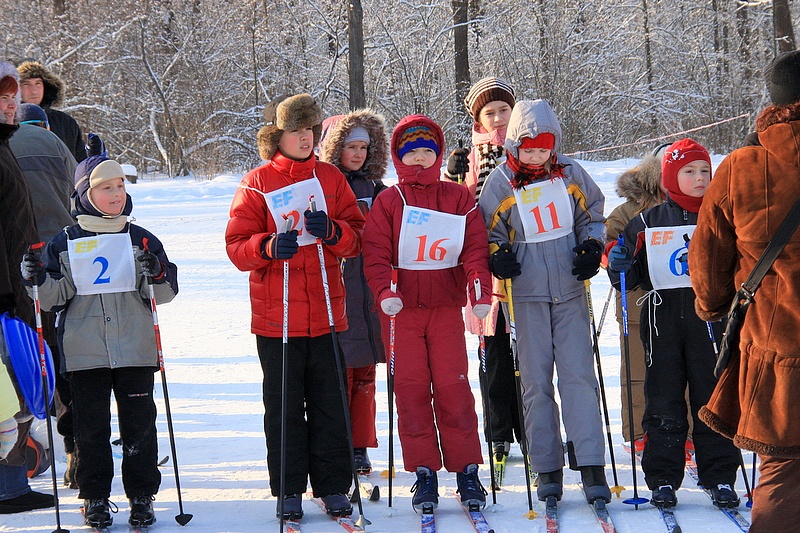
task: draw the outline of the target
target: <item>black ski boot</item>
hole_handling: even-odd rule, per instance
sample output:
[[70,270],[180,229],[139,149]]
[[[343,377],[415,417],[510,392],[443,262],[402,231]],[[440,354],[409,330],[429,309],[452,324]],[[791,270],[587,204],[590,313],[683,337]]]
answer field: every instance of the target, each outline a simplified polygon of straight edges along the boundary
[[[284,496],[283,520],[299,520],[303,518],[302,499],[301,495],[297,494],[293,494]],[[281,517],[280,504],[280,500],[278,500],[276,510],[276,517],[280,519]]]
[[369,475],[371,472],[371,463],[367,453],[367,448],[354,448],[354,459],[356,471],[359,475]]
[[155,499],[153,495],[141,495],[129,499],[130,507],[130,516],[128,521],[131,526],[138,527],[145,527],[154,524],[156,520],[152,504]]
[[537,496],[540,501],[546,501],[548,497],[555,496],[557,500],[561,500],[563,493],[563,469],[550,472],[540,473],[538,477]]
[[493,449],[494,457],[495,461],[502,461],[509,456],[511,445],[508,441],[498,441],[493,444]]
[[438,507],[438,480],[437,473],[424,466],[417,467],[417,481],[412,485],[411,490],[414,494],[412,501],[414,509],[425,512],[431,512]]
[[651,504],[657,507],[664,508],[672,508],[676,506],[678,501],[677,499],[675,490],[673,485],[668,482],[663,482],[663,484],[659,484],[657,488],[652,491]]
[[592,504],[598,499],[602,499],[607,503],[611,503],[611,493],[607,483],[603,466],[581,466],[580,470],[584,492],[587,499],[588,503]]
[[737,508],[740,504],[740,500],[733,488],[731,484],[720,484],[711,487],[712,503],[716,506],[722,508]]
[[113,522],[111,515],[112,512],[116,513],[118,509],[110,503],[108,499],[104,498],[100,499],[85,499],[82,511],[85,525],[97,528],[105,528],[111,526]]
[[457,473],[457,492],[460,496],[462,505],[469,508],[470,511],[477,511],[486,506],[486,496],[487,492],[481,483],[478,477],[478,466],[475,464],[470,464],[461,472]]
[[349,516],[353,513],[353,508],[348,498],[345,494],[337,493],[339,494],[333,494],[321,497],[325,507],[326,513],[334,517]]

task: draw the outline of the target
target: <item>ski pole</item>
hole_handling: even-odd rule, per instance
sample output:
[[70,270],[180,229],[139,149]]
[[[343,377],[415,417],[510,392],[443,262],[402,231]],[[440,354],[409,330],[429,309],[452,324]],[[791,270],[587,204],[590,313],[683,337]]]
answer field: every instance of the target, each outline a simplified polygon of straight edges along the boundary
[[756,462],[756,453],[752,451],[752,455],[751,486],[750,495],[749,495],[747,504],[745,505],[749,508],[752,508],[753,504],[753,500],[752,499],[754,491],[756,487],[756,471],[757,467]]
[[[158,360],[161,377],[170,444],[173,461],[173,469],[175,477],[177,493],[177,499],[180,513],[174,519],[183,527],[192,519],[193,515],[184,513],[181,493],[178,463],[172,419],[168,391],[167,381],[165,369],[160,331],[157,312],[156,301],[152,277],[146,276],[149,292],[150,304],[152,312]],[[142,240],[143,247],[146,252],[148,251],[148,240],[145,236]]]
[[614,481],[614,485],[610,490],[619,498],[622,491],[626,489],[619,484],[617,473],[615,457],[607,402],[605,390],[599,346],[599,334],[595,326],[590,282],[588,279],[584,281],[593,337],[593,346],[598,375],[605,424]]
[[[622,501],[623,503],[634,505],[637,511],[639,506],[648,502],[647,498],[640,498],[638,494],[635,452],[634,419],[632,406],[633,406],[631,376],[630,354],[628,324],[628,312],[626,290],[626,271],[620,271],[620,289],[622,309],[623,327],[623,349],[627,380],[626,387],[628,405],[632,408],[628,408],[629,428],[629,438],[631,445],[631,461],[633,481],[633,489],[634,493],[633,497]],[[618,245],[624,248],[624,240],[621,233],[618,238]]]
[[522,430],[520,443],[524,461],[525,474],[527,495],[529,510],[524,516],[532,521],[537,515],[533,508],[531,485],[531,469],[528,449],[527,434],[525,430],[522,397],[522,393],[521,376],[519,368],[519,360],[517,343],[515,319],[512,294],[512,283],[511,279],[505,279],[504,281],[507,298],[508,320],[514,364],[514,368],[518,413]]
[[611,286],[604,304],[597,329],[597,335],[599,339],[601,333],[609,305],[611,299],[613,294],[614,288]]
[[[284,259],[283,264],[283,273],[282,302],[283,306],[282,327],[282,363],[281,386],[281,417],[280,440],[280,473],[279,486],[280,532],[283,533],[285,521],[285,499],[286,459],[287,405],[286,394],[288,378],[287,368],[288,364],[288,321],[289,299],[289,259]],[[283,214],[285,221],[284,233],[291,232],[292,220]]]
[[[44,400],[44,407],[48,444],[51,455],[51,474],[55,508],[56,528],[52,533],[69,533],[69,530],[61,528],[60,512],[56,472],[55,469],[56,463],[54,455],[54,444],[52,423],[50,417],[50,407],[53,400],[49,392],[46,355],[40,302],[38,290],[38,285],[34,282],[32,288],[35,311],[35,319],[38,342],[42,389]],[[29,246],[29,252],[32,253],[39,259],[44,243],[40,242]]]
[[[482,397],[484,415],[487,420],[486,424],[487,428],[488,438],[487,445],[490,465],[491,487],[493,504],[497,505],[496,496],[496,487],[494,455],[492,447],[493,440],[491,415],[489,407],[488,388],[489,386],[486,365],[486,349],[483,320],[479,318],[478,322],[479,332],[479,345],[481,370],[480,375],[483,382],[487,397]],[[475,302],[480,300],[482,296],[481,286],[477,271],[474,276]]]
[[[355,465],[355,457],[353,449],[352,429],[347,396],[347,383],[343,373],[344,361],[338,343],[333,315],[328,279],[325,262],[322,239],[317,237],[316,242],[321,271],[321,275],[330,330],[341,394],[342,407],[347,435],[354,486],[354,491],[357,495],[357,502],[359,513],[359,519],[355,522],[362,528],[372,523],[363,515],[363,506],[359,486],[358,474]],[[315,203],[312,194],[309,198],[309,208],[312,212],[316,211]]]
[[[389,436],[388,451],[388,462],[389,466],[388,473],[388,506],[391,511],[392,505],[392,479],[394,476],[394,434],[394,374],[395,352],[396,318],[396,314],[389,317],[390,324],[389,339],[389,360],[387,366],[387,383],[388,405]],[[393,268],[391,274],[390,292],[397,293],[398,270]]]

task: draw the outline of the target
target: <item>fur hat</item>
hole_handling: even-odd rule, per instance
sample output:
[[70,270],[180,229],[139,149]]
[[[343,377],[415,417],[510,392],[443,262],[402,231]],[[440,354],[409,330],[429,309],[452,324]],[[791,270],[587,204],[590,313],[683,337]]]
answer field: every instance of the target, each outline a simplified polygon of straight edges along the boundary
[[642,211],[661,203],[661,193],[660,189],[661,177],[661,159],[664,154],[658,155],[648,154],[641,160],[637,166],[627,170],[617,178],[615,190],[618,196],[625,198],[636,203]]
[[265,126],[260,129],[257,136],[258,147],[261,158],[265,160],[271,159],[277,150],[282,135],[285,130],[293,131],[303,128],[312,128],[315,146],[320,140],[322,129],[322,110],[310,94],[299,94],[294,96],[280,95],[268,103],[264,111]]
[[44,92],[42,100],[39,105],[44,108],[49,106],[58,107],[63,103],[64,99],[65,87],[64,83],[60,77],[50,71],[40,63],[35,61],[24,61],[17,68],[21,82],[31,78],[41,78],[44,86]]
[[501,78],[492,77],[488,77],[480,80],[473,85],[467,95],[464,101],[466,107],[472,118],[477,122],[479,118],[480,111],[488,103],[494,101],[503,101],[513,108],[516,102],[514,91],[510,84]]
[[782,106],[791,104],[800,100],[800,50],[795,50],[778,55],[766,69],[766,76],[767,86],[772,102],[776,105]]
[[[0,81],[4,78],[9,77],[13,79],[17,87],[15,98],[17,104],[16,117],[19,117],[20,96],[19,85],[19,75],[16,68],[9,62],[0,60]],[[1,117],[0,121],[2,121]]]

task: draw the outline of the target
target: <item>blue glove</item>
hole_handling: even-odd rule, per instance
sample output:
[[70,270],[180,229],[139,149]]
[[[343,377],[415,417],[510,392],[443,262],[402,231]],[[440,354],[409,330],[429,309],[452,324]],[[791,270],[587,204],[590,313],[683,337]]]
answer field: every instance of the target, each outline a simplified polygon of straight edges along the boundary
[[262,256],[266,259],[290,259],[297,253],[298,249],[297,239],[298,233],[297,229],[288,232],[282,233],[265,238],[262,242]]
[[630,269],[633,263],[633,258],[628,256],[628,248],[617,244],[608,252],[608,265],[612,270],[620,272],[625,272]]
[[325,211],[315,211],[307,210],[304,212],[305,222],[305,228],[307,232],[315,237],[322,239],[325,244],[333,245],[337,243],[341,235],[341,230],[328,216]]

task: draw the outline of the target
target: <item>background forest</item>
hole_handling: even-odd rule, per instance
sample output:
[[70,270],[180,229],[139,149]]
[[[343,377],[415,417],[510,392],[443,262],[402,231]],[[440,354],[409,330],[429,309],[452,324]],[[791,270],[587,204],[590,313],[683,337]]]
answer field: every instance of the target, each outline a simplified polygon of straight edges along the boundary
[[0,1],[6,29],[0,55],[14,62],[35,58],[61,76],[68,86],[64,110],[74,116],[85,132],[101,133],[112,155],[143,170],[163,172],[170,176],[244,171],[259,163],[255,140],[265,103],[280,93],[310,92],[329,116],[365,104],[385,114],[390,127],[406,114],[420,111],[443,125],[451,149],[463,138],[468,144],[470,122],[461,101],[470,83],[490,74],[506,78],[517,88],[518,98],[547,98],[561,118],[564,131],[563,152],[600,159],[642,155],[659,143],[646,139],[674,140],[677,132],[732,119],[690,134],[714,152],[723,154],[740,145],[745,134],[751,130],[757,111],[768,103],[762,70],[780,49],[794,49],[791,20],[800,17],[800,2],[719,0],[257,0],[29,0],[21,2]]

